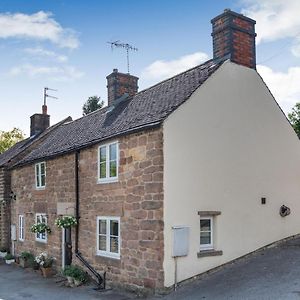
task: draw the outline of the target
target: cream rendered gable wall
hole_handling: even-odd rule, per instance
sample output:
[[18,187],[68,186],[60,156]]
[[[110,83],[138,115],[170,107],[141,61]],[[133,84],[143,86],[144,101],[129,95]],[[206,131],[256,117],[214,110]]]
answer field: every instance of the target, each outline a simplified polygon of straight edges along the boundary
[[[300,233],[300,143],[296,135],[260,77],[254,70],[237,65],[228,61],[223,64],[194,94],[164,122],[164,194],[165,248],[164,257],[165,287],[174,284],[174,260],[172,256],[172,226],[185,225],[190,227],[189,246],[189,255],[178,259],[178,281],[186,279],[236,258],[277,240]],[[200,243],[198,211],[221,211],[221,215],[215,217],[215,230],[214,239],[215,249],[224,251],[222,256],[196,258]],[[291,208],[291,214],[283,219],[279,214],[279,208],[283,204]],[[261,205],[261,197],[266,197],[266,205]]]

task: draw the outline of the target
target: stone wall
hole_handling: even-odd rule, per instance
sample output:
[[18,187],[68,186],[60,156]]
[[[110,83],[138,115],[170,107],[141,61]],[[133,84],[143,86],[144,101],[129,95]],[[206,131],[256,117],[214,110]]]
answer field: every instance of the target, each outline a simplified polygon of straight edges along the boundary
[[9,246],[10,216],[9,211],[10,213],[10,189],[11,191],[10,184],[10,172],[7,171],[6,168],[2,167],[1,169],[0,167],[0,247],[3,247],[8,248]]
[[[164,278],[163,269],[163,250],[164,246],[163,237],[163,138],[161,129],[155,129],[118,138],[119,146],[119,181],[114,183],[97,184],[98,168],[97,160],[99,144],[80,151],[79,160],[80,220],[79,233],[79,249],[85,259],[98,271],[107,271],[107,279],[117,285],[158,289],[163,287]],[[46,190],[35,191],[34,164],[14,170],[12,177],[12,185],[17,196],[17,200],[12,209],[13,217],[13,223],[17,224],[17,214],[25,214],[25,241],[16,243],[17,253],[28,249],[36,253],[46,250],[57,259],[57,266],[61,265],[61,231],[54,226],[54,221],[57,216],[57,202],[75,202],[75,154],[69,154],[46,162]],[[121,244],[121,259],[113,259],[96,255],[96,216],[120,216]],[[48,217],[48,223],[53,231],[48,236],[48,243],[44,244],[36,242],[34,234],[30,232],[30,227],[34,222],[35,213],[46,213]],[[73,243],[75,238],[73,229],[72,236]]]

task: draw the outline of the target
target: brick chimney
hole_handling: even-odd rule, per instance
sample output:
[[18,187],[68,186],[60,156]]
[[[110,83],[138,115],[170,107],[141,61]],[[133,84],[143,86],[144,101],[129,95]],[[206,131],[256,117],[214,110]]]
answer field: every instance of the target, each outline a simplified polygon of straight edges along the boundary
[[251,68],[256,69],[255,36],[256,38],[255,27],[255,21],[241,14],[236,13],[226,8],[223,13],[211,20],[212,26],[213,48],[213,56],[215,60],[224,60],[229,59],[233,62]]
[[138,90],[138,77],[128,74],[118,72],[118,69],[113,69],[112,73],[106,77],[107,81],[108,97],[108,106],[112,105],[115,100],[119,98],[126,93],[130,96],[132,96],[136,94]]
[[47,113],[47,107],[48,106],[44,105],[42,107],[42,114],[35,114],[30,117],[31,121],[30,132],[30,136],[36,135],[39,134],[44,131],[49,127],[50,123],[50,117]]

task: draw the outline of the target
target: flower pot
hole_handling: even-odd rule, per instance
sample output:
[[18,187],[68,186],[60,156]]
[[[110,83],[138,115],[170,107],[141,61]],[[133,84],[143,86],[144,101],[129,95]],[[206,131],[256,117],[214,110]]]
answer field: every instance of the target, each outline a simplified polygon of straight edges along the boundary
[[66,276],[68,282],[71,286],[74,282],[74,278],[70,276]]
[[5,260],[6,264],[11,264],[15,262],[15,259],[8,259],[10,260]]
[[29,264],[28,260],[21,257],[19,259],[19,265],[24,268],[30,267],[29,266]]
[[7,252],[0,252],[0,257],[3,258],[7,255]]
[[52,273],[52,268],[50,267],[46,267],[48,268],[41,267],[41,271],[43,276],[44,277],[46,278],[51,277]]

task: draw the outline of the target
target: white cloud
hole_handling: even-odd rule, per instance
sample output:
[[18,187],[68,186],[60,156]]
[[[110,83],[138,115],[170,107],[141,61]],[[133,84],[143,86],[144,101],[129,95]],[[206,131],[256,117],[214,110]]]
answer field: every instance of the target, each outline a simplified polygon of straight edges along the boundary
[[69,59],[68,58],[67,56],[58,54],[52,51],[47,50],[40,47],[36,47],[38,48],[28,48],[24,49],[24,53],[25,52],[36,57],[46,57],[50,58],[59,62],[65,62]]
[[85,74],[74,67],[72,66],[47,67],[49,66],[35,66],[31,64],[25,64],[23,65],[14,67],[10,69],[9,74],[11,76],[15,76],[26,75],[33,78],[34,77],[46,76],[50,79],[57,81],[70,81],[75,80],[80,78]]
[[293,54],[300,57],[300,20],[299,16],[300,6],[300,1],[296,0],[244,0],[245,7],[242,11],[243,14],[256,20],[257,43],[263,42],[274,41],[285,38],[294,38],[294,45],[291,49]]
[[39,12],[29,15],[30,14],[17,13],[13,14],[9,13],[4,13],[0,14],[0,38],[28,38],[40,40],[47,40],[52,42],[60,47],[73,49],[79,47],[79,42],[74,31],[68,28],[64,28],[56,21],[55,21],[50,12],[39,11]]
[[258,65],[257,68],[258,71],[268,86],[270,90],[281,107],[286,114],[290,112],[295,103],[300,101],[300,84],[299,86],[300,78],[300,67],[290,67],[286,73],[282,72],[274,72],[271,68],[262,65]]
[[164,60],[158,60],[154,62],[147,67],[142,71],[142,77],[146,79],[155,80],[162,80],[177,74],[195,66],[207,60],[208,59],[208,55],[204,53],[200,52],[195,53],[183,56],[177,59],[168,61]]

